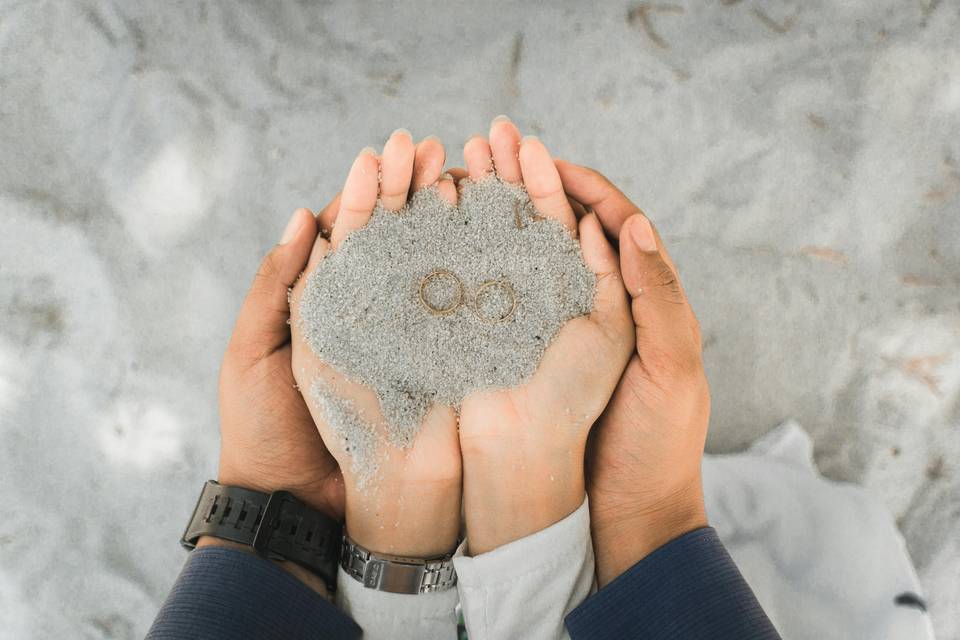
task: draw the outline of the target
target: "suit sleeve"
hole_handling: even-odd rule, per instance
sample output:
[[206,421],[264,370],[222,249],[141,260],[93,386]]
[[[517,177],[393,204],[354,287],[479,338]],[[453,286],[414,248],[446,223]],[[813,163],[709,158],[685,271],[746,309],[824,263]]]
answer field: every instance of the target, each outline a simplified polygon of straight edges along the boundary
[[147,640],[224,640],[238,638],[257,640],[355,639],[361,637],[361,630],[355,623],[332,604],[272,562],[242,551],[215,547],[206,547],[192,552],[160,610],[147,636]]
[[656,550],[588,599],[566,617],[565,622],[572,640],[603,640],[628,637],[646,640],[665,640],[679,638],[687,640],[780,640],[778,634],[714,530],[708,527],[690,532]]

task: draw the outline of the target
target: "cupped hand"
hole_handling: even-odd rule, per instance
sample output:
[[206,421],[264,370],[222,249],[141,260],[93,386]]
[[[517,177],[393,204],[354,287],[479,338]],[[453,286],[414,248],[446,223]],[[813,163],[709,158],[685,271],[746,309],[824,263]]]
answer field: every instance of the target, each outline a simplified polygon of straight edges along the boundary
[[318,232],[318,224],[323,224],[336,200],[316,220],[307,209],[298,209],[291,218],[280,242],[263,260],[241,310],[222,363],[219,386],[222,443],[218,476],[221,483],[267,492],[287,490],[309,505],[337,519],[342,519],[344,511],[344,487],[338,465],[327,449],[296,386],[291,367],[291,346],[287,298],[288,290],[305,266]]
[[636,347],[607,408],[593,430],[588,449],[588,488],[598,581],[601,587],[657,548],[686,532],[706,525],[700,470],[710,411],[710,393],[702,362],[699,326],[680,283],[678,273],[657,232],[644,214],[604,177],[593,170],[558,160],[556,164],[567,194],[595,212],[609,237],[619,240],[621,272],[630,296]]
[[473,137],[463,150],[469,176],[476,180],[494,168],[502,180],[523,183],[537,212],[566,226],[572,235],[578,236],[586,266],[597,276],[593,312],[568,321],[551,342],[531,379],[520,387],[471,393],[461,403],[460,438],[464,469],[464,502],[469,552],[480,554],[550,526],[576,510],[584,500],[583,459],[588,433],[610,398],[633,347],[632,325],[616,253],[607,241],[595,215],[585,215],[578,223],[551,157],[542,143],[532,136],[522,140],[514,124],[502,118],[493,122],[489,143],[483,137]]
[[[293,345],[293,372],[322,437],[343,471],[346,493],[346,529],[351,538],[370,551],[412,557],[432,557],[451,552],[455,546],[460,527],[461,467],[456,415],[451,407],[433,407],[425,416],[423,425],[408,448],[390,443],[376,394],[327,365],[312,351],[302,331],[299,305],[308,277],[330,251],[336,251],[349,233],[367,225],[379,198],[386,210],[400,210],[414,190],[433,184],[448,201],[456,202],[456,191],[452,177],[441,175],[445,150],[436,138],[427,138],[415,146],[408,132],[399,129],[389,138],[380,157],[371,148],[362,151],[353,164],[344,187],[337,212],[330,218],[334,224],[329,238],[317,237],[304,276],[294,287],[291,298]],[[346,442],[344,433],[335,429],[325,412],[331,408],[310,391],[318,380],[336,400],[343,402],[370,427],[370,438],[365,445]]]

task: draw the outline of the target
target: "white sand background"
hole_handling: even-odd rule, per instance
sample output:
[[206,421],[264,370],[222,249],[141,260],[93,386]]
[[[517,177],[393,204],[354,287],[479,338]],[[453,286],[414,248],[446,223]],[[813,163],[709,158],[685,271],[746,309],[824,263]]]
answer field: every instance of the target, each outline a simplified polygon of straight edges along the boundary
[[960,639],[960,37],[960,4],[955,0],[668,0],[664,3],[477,3],[109,2],[0,0],[0,590],[0,638],[141,638],[185,557],[176,543],[203,480],[215,474],[217,445],[216,383],[219,360],[241,299],[259,261],[297,205],[320,207],[338,188],[355,153],[403,125],[418,135],[439,134],[459,164],[461,142],[503,111],[561,156],[603,169],[654,218],[672,251],[702,323],[714,404],[709,447],[718,453],[740,450],[785,419],[797,418],[814,437],[817,466],[830,478],[856,482],[878,495],[896,518],[924,586],[939,639]]

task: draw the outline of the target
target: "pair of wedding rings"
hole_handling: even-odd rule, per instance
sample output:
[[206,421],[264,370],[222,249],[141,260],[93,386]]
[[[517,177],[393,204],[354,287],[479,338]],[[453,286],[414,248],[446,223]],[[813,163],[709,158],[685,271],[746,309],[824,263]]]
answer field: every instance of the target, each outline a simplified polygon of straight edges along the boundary
[[[503,279],[485,281],[480,284],[473,296],[472,302],[467,303],[465,288],[460,279],[451,271],[443,269],[436,269],[422,278],[419,287],[419,300],[426,310],[433,315],[440,316],[450,315],[465,305],[472,309],[480,320],[489,324],[495,324],[504,322],[512,317],[517,309],[518,303],[516,292],[508,281]],[[445,280],[455,285],[456,293],[452,301],[444,306],[439,306],[432,303],[427,298],[426,292],[429,285],[438,280]],[[509,308],[495,317],[483,312],[482,305],[483,298],[498,291],[505,293],[510,301]]]

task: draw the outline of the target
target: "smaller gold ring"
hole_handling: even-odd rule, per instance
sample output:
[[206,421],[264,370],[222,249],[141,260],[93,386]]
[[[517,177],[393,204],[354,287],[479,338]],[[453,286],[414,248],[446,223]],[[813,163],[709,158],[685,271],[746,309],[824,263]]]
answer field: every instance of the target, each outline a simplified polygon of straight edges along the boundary
[[[421,279],[419,287],[419,300],[429,313],[439,316],[445,316],[453,313],[462,306],[464,298],[464,288],[459,278],[451,272],[443,269],[438,269],[429,273]],[[425,295],[425,291],[430,282],[440,278],[447,278],[452,280],[456,283],[457,289],[456,299],[450,306],[441,308],[433,305],[428,302]]]
[[[489,280],[481,283],[474,295],[473,310],[480,320],[489,324],[496,324],[507,321],[514,315],[518,305],[518,300],[515,290],[509,282],[505,280]],[[480,311],[479,301],[484,291],[494,287],[499,287],[509,293],[511,301],[511,307],[506,313],[496,318],[490,318],[483,315]]]

